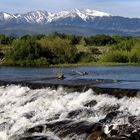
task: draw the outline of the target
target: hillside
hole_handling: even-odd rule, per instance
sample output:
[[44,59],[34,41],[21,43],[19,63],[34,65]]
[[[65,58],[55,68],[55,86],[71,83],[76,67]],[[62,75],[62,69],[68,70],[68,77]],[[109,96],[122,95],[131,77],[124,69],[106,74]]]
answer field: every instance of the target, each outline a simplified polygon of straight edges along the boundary
[[0,34],[10,35],[17,36],[22,36],[26,34],[48,34],[54,32],[58,32],[65,33],[69,34],[82,35],[86,36],[96,34],[120,35],[130,35],[135,36],[140,35],[140,19],[138,18],[130,18],[115,16],[112,15],[107,13],[94,10],[85,9],[79,10],[81,9],[73,9],[75,10],[68,11],[64,11],[56,13],[50,13],[46,11],[33,11],[23,14],[11,14],[3,12],[0,12]]

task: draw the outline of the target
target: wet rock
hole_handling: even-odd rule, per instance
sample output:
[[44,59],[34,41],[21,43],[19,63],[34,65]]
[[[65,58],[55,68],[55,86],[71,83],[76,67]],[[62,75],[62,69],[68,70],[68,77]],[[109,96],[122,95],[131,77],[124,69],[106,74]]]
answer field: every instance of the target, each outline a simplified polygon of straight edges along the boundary
[[129,116],[128,119],[129,123],[131,123],[131,124],[136,120],[136,116]]
[[96,131],[94,132],[87,137],[86,140],[106,140],[106,136],[107,137],[104,133],[99,131]]
[[101,123],[111,123],[112,120],[118,115],[119,111],[115,111],[117,112],[111,112],[108,114],[107,114],[105,118],[99,121]]
[[[4,112],[5,111],[0,111],[0,114],[3,114]],[[0,107],[1,109],[1,105]]]
[[[52,139],[47,139],[47,137],[42,137],[44,138],[37,136],[32,137],[32,135],[37,133],[41,134],[41,133],[49,131],[51,132],[51,131],[55,133],[55,134],[59,132],[63,132],[60,130],[63,130],[63,127],[65,130],[66,126],[72,121],[66,120],[63,121],[55,122],[51,123],[47,123],[42,125],[38,125],[33,127],[26,130],[23,135],[25,136],[29,136],[27,137],[23,137],[22,136],[22,140],[31,140],[29,139],[34,140],[54,140]],[[17,139],[20,140],[21,140],[21,139]]]
[[130,140],[140,140],[140,130],[139,130],[135,132],[132,132],[131,137],[130,135]]
[[[132,89],[123,89],[119,88],[121,89],[117,88],[105,88],[95,87],[92,89],[96,92],[94,93],[101,94],[108,94],[116,97],[120,99],[121,98],[125,97],[125,96],[129,97],[133,97],[137,96],[137,94],[138,90]],[[106,80],[105,79],[104,83],[108,82]],[[101,83],[103,83],[102,81]]]
[[92,107],[96,105],[97,103],[97,101],[93,100],[89,102],[84,105],[84,106],[88,107]]
[[115,125],[110,125],[109,128],[109,130],[112,130],[114,126]]
[[59,129],[56,133],[56,130],[55,133],[61,138],[63,138],[71,134],[76,135],[80,135],[86,133],[91,133],[92,131],[92,129],[94,126],[95,125],[88,122],[84,121],[81,122],[74,122],[67,124]]
[[33,102],[38,98],[36,97],[32,97],[28,100],[26,101],[21,105],[23,106],[27,105],[29,103]]
[[106,140],[107,136],[103,131],[103,128],[101,124],[95,124],[92,130],[92,133],[87,136],[86,140]]
[[44,128],[44,126],[43,125],[39,125],[32,128],[30,128],[25,132],[28,133],[33,133],[38,132],[39,133],[43,132]]
[[88,109],[78,109],[80,110],[75,110],[68,113],[67,118],[73,119],[78,117],[77,116],[81,115],[80,116],[80,117],[84,116],[82,117],[89,115],[87,116],[94,115],[94,112]]
[[129,123],[134,127],[136,128],[140,128],[140,117],[138,116],[129,116],[128,119]]
[[40,134],[36,134],[34,135],[27,135],[29,136],[24,135],[15,137],[11,137],[10,140],[61,140],[56,136],[54,136],[50,134],[51,135]]
[[[50,123],[44,124],[45,125],[36,126],[27,130],[24,134],[24,135],[28,136],[26,135],[31,135],[37,133],[47,132],[48,130],[51,131],[61,138],[64,138],[70,136],[72,139],[72,137],[77,135],[77,136],[85,134],[90,134],[93,130],[94,127],[94,130],[100,130],[101,128],[102,127],[96,124],[90,123],[85,121],[81,121],[79,122],[68,120],[64,120],[66,121],[62,121]],[[86,138],[82,139],[84,140]]]
[[70,125],[71,122],[72,124],[72,121],[70,120],[62,120],[64,121],[60,121],[48,123],[42,125],[38,125],[28,129],[24,132],[24,135],[27,135],[37,133],[41,133],[45,131],[46,133],[47,130],[51,131],[55,133],[57,133],[64,128],[67,128],[65,127]]
[[115,112],[111,112],[108,114],[107,114],[106,118],[109,118],[107,119],[111,118],[112,119],[117,116],[119,112],[117,111]]
[[133,127],[128,125],[129,124],[124,124],[126,125],[121,125],[117,126],[116,130],[117,129],[118,130],[118,134],[119,136],[123,135],[126,136],[131,134],[134,130],[134,128]]
[[84,111],[82,110],[84,109],[78,109],[80,110],[75,110],[68,113],[67,118],[71,118],[71,119],[76,117],[77,116]]
[[130,140],[127,138],[122,136],[120,137],[115,136],[117,137],[109,137],[104,140]]
[[[23,137],[19,139],[16,140],[50,140],[45,136],[29,136],[27,137]],[[51,140],[53,140],[52,138]]]
[[113,106],[106,105],[100,108],[100,111],[104,113],[104,114],[107,113],[105,114],[116,111],[121,107],[119,106],[121,105],[117,104]]
[[59,119],[60,115],[61,114],[55,114],[54,116],[46,120],[47,121],[49,122],[52,121]]
[[64,120],[62,121],[58,121],[45,124],[46,128],[50,129],[51,130],[55,133],[57,133],[59,130],[64,129],[62,128],[72,123],[72,120]]
[[103,127],[101,123],[95,123],[92,127],[92,132],[97,131],[103,131]]
[[4,122],[0,124],[0,131],[2,131],[8,129],[9,125],[7,122]]
[[134,129],[133,127],[128,125],[129,124],[124,124],[126,125],[118,125],[114,130],[113,128],[110,132],[110,136],[112,137],[109,139],[113,140],[111,138],[113,137],[114,138],[115,136],[116,139],[114,140],[120,140],[118,139],[122,140],[120,139],[124,140],[122,139],[127,140],[136,140],[138,139],[133,139],[133,137],[129,135],[131,135],[133,133]]
[[112,129],[110,132],[110,136],[117,136],[118,134],[118,130]]
[[97,123],[93,125],[91,133],[87,136],[86,140],[95,140],[99,139],[100,140],[101,136],[104,134],[102,130],[103,130],[102,125],[99,123]]
[[25,113],[22,115],[28,119],[31,119],[35,114],[35,112],[31,111],[33,112]]

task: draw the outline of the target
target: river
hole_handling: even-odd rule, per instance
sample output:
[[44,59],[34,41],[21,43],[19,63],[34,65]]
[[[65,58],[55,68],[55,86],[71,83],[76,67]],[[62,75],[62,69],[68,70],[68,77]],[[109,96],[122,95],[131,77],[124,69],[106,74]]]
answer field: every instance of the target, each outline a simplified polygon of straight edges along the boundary
[[[112,131],[116,130],[120,132],[114,136],[119,137],[125,136],[138,140],[140,137],[140,97],[124,97],[119,99],[108,94],[98,95],[91,89],[82,92],[74,91],[67,90],[62,87],[55,89],[48,87],[37,89],[32,89],[25,86],[17,85],[11,84],[13,85],[1,86],[0,89],[0,140],[69,140],[91,140],[90,135],[95,127],[100,126],[102,132],[108,137],[112,137]],[[105,67],[101,66],[102,67],[78,67],[56,68],[28,68],[6,67],[0,67],[0,80],[16,81],[25,80],[36,81],[41,82],[54,82],[56,72],[63,72],[66,78],[62,82],[67,82],[70,80],[77,79],[81,80],[100,79],[119,81],[120,82],[101,83],[96,86],[103,87],[115,88],[136,89],[140,89],[140,67],[126,66]],[[79,75],[74,72],[77,71],[86,71],[89,75]]]

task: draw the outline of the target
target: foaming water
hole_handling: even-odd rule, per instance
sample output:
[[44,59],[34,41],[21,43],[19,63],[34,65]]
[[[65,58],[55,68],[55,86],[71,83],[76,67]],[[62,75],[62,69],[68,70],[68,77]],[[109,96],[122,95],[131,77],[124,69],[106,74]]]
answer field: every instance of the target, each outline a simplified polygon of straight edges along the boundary
[[[17,136],[21,135],[28,129],[38,125],[43,125],[49,123],[60,122],[65,120],[72,121],[76,123],[85,121],[91,123],[95,123],[100,121],[104,119],[107,114],[113,111],[117,111],[120,113],[110,121],[104,123],[105,126],[110,125],[117,125],[128,124],[128,116],[135,116],[140,117],[140,98],[135,97],[133,98],[123,97],[125,98],[120,99],[107,95],[96,95],[90,88],[88,91],[80,93],[78,92],[68,92],[64,89],[60,87],[56,90],[48,88],[32,90],[30,88],[12,85],[4,87],[0,87],[0,140],[10,140],[13,136]],[[48,139],[54,138],[52,139],[60,140],[56,132],[50,129],[40,134],[41,135],[47,135]],[[81,140],[85,135],[83,134],[79,136]],[[94,101],[94,104],[91,104],[91,101]],[[109,131],[105,128],[106,133]],[[70,140],[67,136],[65,139]]]

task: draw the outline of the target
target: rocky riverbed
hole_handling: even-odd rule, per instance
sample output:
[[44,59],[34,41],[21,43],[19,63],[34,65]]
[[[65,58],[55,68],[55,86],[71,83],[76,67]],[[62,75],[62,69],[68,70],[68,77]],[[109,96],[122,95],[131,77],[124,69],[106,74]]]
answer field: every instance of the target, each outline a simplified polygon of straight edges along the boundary
[[86,89],[83,91],[68,90],[68,88],[64,88],[60,87],[55,89],[53,88],[46,87],[38,89],[32,89],[28,87],[24,86],[16,85],[9,85],[5,86],[1,86],[0,89],[0,139],[3,140],[140,140],[140,101],[139,97],[130,97],[124,96],[119,98],[108,94],[98,94],[91,89]]
[[121,98],[125,96],[130,97],[139,97],[140,95],[140,89],[132,89],[122,88],[100,87],[100,84],[114,83],[118,83],[122,81],[116,81],[108,79],[84,79],[66,80],[60,80],[54,77],[50,79],[47,78],[47,79],[42,78],[44,79],[30,80],[32,79],[26,80],[27,79],[19,80],[0,80],[0,86],[13,85],[20,85],[24,87],[28,87],[32,89],[39,89],[47,87],[49,87],[53,89],[58,89],[56,88],[62,87],[66,89],[66,90],[82,92],[83,91],[87,91],[85,90],[91,89],[97,93],[95,94],[107,94],[112,95],[118,98]]
[[[56,71],[60,71],[60,68],[25,68],[9,67],[11,68],[4,67],[0,68],[0,140],[139,140],[140,138],[140,67],[129,67],[76,67],[64,68],[62,69],[65,76],[65,79],[57,79],[56,75]],[[78,74],[84,71],[89,73],[85,75]],[[73,73],[73,69],[79,72],[77,73]]]

